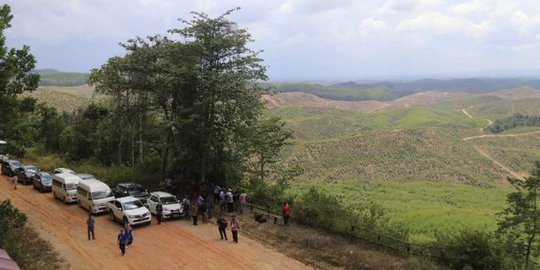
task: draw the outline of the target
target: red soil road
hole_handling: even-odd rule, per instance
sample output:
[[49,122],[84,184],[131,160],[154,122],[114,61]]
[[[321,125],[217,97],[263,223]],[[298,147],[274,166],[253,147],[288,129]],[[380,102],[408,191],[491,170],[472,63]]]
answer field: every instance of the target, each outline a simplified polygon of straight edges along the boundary
[[219,240],[218,228],[212,224],[200,224],[194,227],[187,221],[180,220],[166,221],[159,226],[155,217],[150,226],[143,226],[134,228],[134,245],[128,249],[125,256],[121,256],[115,239],[121,228],[119,224],[111,222],[107,215],[95,216],[95,226],[96,240],[91,241],[87,240],[86,224],[86,212],[77,205],[66,205],[54,199],[51,193],[41,193],[28,186],[19,185],[15,191],[6,176],[0,176],[0,200],[9,198],[16,207],[27,214],[30,225],[45,239],[49,241],[67,262],[66,268],[73,269],[228,269],[311,269],[302,263],[268,248],[253,240],[249,239],[240,232],[238,244],[233,243],[230,231],[228,231],[229,241]]

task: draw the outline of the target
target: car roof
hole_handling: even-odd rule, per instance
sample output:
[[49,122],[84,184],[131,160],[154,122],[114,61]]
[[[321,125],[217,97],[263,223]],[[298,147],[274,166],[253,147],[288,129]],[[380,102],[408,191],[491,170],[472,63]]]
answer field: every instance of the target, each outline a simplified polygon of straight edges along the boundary
[[82,178],[92,178],[96,179],[97,178],[93,175],[88,173],[77,173],[76,175]]
[[28,168],[32,167],[37,168],[37,166],[32,164],[23,164],[22,167],[24,168]]
[[22,164],[21,163],[21,162],[17,160],[8,160],[7,162],[11,164],[16,163]]
[[72,170],[67,168],[57,168],[53,171],[60,171],[62,173],[76,173]]
[[54,175],[54,179],[58,179],[56,180],[62,179],[64,182],[69,183],[77,183],[83,180],[79,177],[73,174],[69,173],[62,173]]
[[79,182],[79,186],[97,187],[105,188],[106,189],[110,189],[110,187],[105,183],[101,181],[92,179],[91,180],[87,180]]
[[121,182],[123,183],[119,183],[116,185],[121,186],[128,187],[137,186],[141,186],[140,184],[132,182]]
[[161,191],[158,191],[150,193],[150,195],[154,195],[160,197],[170,197],[170,196],[174,197],[175,196],[171,194],[166,192]]
[[127,197],[116,198],[115,200],[121,203],[129,202],[131,201],[140,200],[132,196],[125,196]]

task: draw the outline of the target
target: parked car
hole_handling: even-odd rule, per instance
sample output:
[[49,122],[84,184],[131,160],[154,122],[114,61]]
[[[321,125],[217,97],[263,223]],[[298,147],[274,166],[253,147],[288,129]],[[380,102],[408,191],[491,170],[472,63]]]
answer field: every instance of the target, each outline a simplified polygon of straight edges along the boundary
[[67,173],[75,174],[76,173],[72,170],[67,168],[57,168],[53,171],[53,175],[54,174]]
[[109,214],[111,221],[117,221],[122,222],[122,224],[128,223],[130,225],[145,224],[143,223],[151,224],[151,214],[149,210],[144,206],[140,200],[136,198],[131,196],[126,196],[128,197],[117,198],[113,201],[107,203],[107,210]]
[[2,161],[2,168],[1,170],[3,175],[13,176],[16,174],[16,170],[22,166],[22,165],[19,161],[15,160],[9,160],[5,161]]
[[79,176],[82,180],[97,180],[97,179],[94,175],[86,173],[79,173],[75,175]]
[[41,171],[34,174],[33,179],[33,187],[43,192],[48,191],[50,192],[52,190],[52,186],[53,176],[47,172],[43,171]]
[[148,208],[152,214],[156,215],[157,213],[156,208],[157,204],[161,203],[163,207],[163,218],[167,219],[172,218],[181,218],[183,215],[183,207],[178,201],[175,196],[166,192],[159,191],[150,193],[149,199],[147,200],[147,204]]
[[144,204],[145,204],[149,195],[149,194],[145,188],[144,188],[139,184],[131,182],[128,182],[124,183],[120,183],[116,185],[113,189],[113,192],[116,198],[131,196],[137,198]]
[[22,165],[20,168],[16,169],[17,178],[18,182],[25,184],[31,184],[33,180],[33,176],[40,170],[34,165]]

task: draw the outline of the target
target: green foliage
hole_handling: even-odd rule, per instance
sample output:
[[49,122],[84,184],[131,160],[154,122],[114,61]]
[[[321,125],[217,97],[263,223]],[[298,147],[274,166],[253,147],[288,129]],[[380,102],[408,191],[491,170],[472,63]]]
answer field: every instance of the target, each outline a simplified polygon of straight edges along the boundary
[[23,227],[28,219],[25,214],[21,212],[12,205],[9,199],[1,201],[0,208],[0,247],[5,249],[11,255],[13,259],[17,261],[21,260],[24,256],[23,244],[18,242],[17,229]]
[[[537,235],[540,231],[540,209],[538,209],[537,203],[539,198],[540,178],[536,176],[530,176],[524,181],[520,179],[508,178],[509,182],[517,191],[507,194],[507,202],[508,206],[500,213],[501,219],[499,220],[497,232],[501,235],[505,236],[507,240],[511,240],[508,243],[515,253],[512,254],[518,259],[524,258],[524,268],[529,270],[531,257],[536,258],[538,254],[532,251],[537,249],[539,243]],[[537,169],[540,168],[540,162],[537,162]]]
[[4,4],[0,8],[0,114],[3,118],[0,122],[0,138],[9,142],[8,147],[8,152],[15,156],[20,156],[24,154],[24,147],[29,145],[32,140],[32,133],[27,131],[31,128],[30,123],[25,117],[32,114],[35,104],[35,100],[27,98],[19,101],[16,96],[26,91],[31,91],[37,88],[37,83],[39,76],[31,73],[35,65],[35,59],[29,52],[29,47],[24,45],[22,49],[9,48],[5,47],[6,39],[3,32],[10,27],[13,17],[9,6]]
[[466,230],[447,235],[440,235],[437,244],[442,247],[442,256],[440,259],[443,264],[447,265],[452,269],[476,269],[480,270],[487,269],[518,269],[513,261],[505,256],[504,250],[493,234],[477,230]]
[[507,130],[516,128],[517,127],[521,127],[540,126],[540,117],[536,116],[532,116],[520,114],[521,113],[517,113],[512,116],[505,119],[499,119],[495,120],[493,124],[489,128],[490,132],[497,133],[503,132]]
[[39,86],[57,86],[68,87],[86,85],[89,75],[88,73],[63,72],[52,69],[39,69],[34,72],[40,75]]
[[327,86],[318,84],[296,83],[275,83],[271,84],[276,92],[305,92],[324,98],[336,100],[361,101],[362,100],[392,100],[401,97],[404,93],[391,92],[384,86],[376,86],[365,88],[346,88]]

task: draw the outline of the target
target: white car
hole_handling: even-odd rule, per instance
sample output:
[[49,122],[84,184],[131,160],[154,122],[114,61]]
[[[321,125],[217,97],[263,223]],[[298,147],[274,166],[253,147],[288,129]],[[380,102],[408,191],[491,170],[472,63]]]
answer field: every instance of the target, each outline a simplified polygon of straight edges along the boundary
[[57,168],[53,171],[53,175],[54,174],[67,173],[75,174],[76,173],[72,170],[67,168]]
[[183,207],[176,198],[176,197],[166,192],[159,191],[157,192],[152,192],[149,197],[146,203],[151,213],[155,215],[157,214],[156,208],[157,204],[161,203],[163,207],[163,219],[174,218],[181,218],[183,215]]
[[131,196],[126,196],[128,197],[117,198],[111,202],[107,203],[107,210],[109,213],[111,221],[118,221],[124,223],[129,223],[130,225],[145,224],[143,223],[151,224],[151,214],[149,210],[142,204],[140,200],[136,198]]

